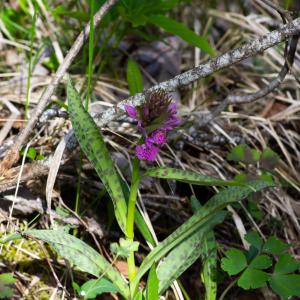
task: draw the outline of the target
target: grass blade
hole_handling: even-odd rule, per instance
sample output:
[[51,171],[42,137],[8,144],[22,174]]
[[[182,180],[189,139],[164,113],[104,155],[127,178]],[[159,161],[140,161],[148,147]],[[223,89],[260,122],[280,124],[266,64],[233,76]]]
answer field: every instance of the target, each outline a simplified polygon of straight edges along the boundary
[[165,16],[161,15],[152,15],[147,18],[148,22],[160,27],[166,31],[180,37],[184,40],[191,45],[192,45],[199,48],[205,52],[211,55],[214,55],[214,51],[212,47],[210,46],[208,41],[205,37],[198,35],[193,31],[188,28],[182,23],[176,21]]
[[135,95],[135,94],[143,91],[143,81],[142,77],[138,64],[133,59],[129,59],[128,61],[127,68],[127,80],[130,93],[130,95]]

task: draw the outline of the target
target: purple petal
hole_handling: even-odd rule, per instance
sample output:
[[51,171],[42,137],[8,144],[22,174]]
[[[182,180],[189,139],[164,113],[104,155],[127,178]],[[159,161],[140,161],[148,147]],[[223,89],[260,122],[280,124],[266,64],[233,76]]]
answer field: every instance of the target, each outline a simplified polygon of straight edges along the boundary
[[177,106],[175,102],[171,102],[168,107],[168,112],[171,114],[176,114],[177,112]]
[[137,119],[137,111],[135,107],[131,105],[125,104],[124,106],[126,113],[127,111],[128,116],[134,119]]
[[164,124],[163,128],[167,130],[171,130],[175,127],[179,126],[181,124],[181,120],[177,117],[173,115],[173,116],[168,117],[167,121]]
[[147,152],[147,156],[146,160],[150,161],[154,161],[156,158],[159,152],[159,148],[154,146],[153,146],[149,148],[148,148]]
[[136,148],[136,154],[139,160],[141,160],[154,161],[156,158],[159,151],[159,148],[154,146],[153,145],[149,146],[145,144],[141,144],[143,145],[137,145]]
[[135,150],[137,158],[140,160],[145,160],[145,153],[146,145],[142,144],[144,145],[137,145]]
[[158,145],[162,145],[165,144],[166,140],[166,130],[162,129],[158,129],[154,131],[151,135],[151,139],[153,142],[154,143]]
[[154,143],[155,143],[153,138],[151,137],[146,137],[145,139],[145,143],[147,147],[152,147]]

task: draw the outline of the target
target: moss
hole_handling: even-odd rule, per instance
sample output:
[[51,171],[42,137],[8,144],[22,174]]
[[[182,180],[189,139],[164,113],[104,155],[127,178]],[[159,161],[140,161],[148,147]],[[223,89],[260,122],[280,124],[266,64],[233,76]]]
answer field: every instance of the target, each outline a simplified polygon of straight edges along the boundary
[[[3,264],[25,276],[26,280],[21,282],[21,285],[28,285],[27,288],[29,287],[31,282],[34,282],[34,278],[38,277],[40,279],[31,287],[29,289],[28,295],[23,298],[27,300],[36,299],[46,300],[50,298],[53,292],[53,289],[56,285],[46,259],[44,251],[36,241],[24,239],[21,239],[12,241],[2,245],[2,250],[0,254],[0,260]],[[53,253],[48,245],[44,244],[48,257],[53,257]],[[0,233],[0,238],[5,234]],[[0,267],[0,272],[2,271]]]

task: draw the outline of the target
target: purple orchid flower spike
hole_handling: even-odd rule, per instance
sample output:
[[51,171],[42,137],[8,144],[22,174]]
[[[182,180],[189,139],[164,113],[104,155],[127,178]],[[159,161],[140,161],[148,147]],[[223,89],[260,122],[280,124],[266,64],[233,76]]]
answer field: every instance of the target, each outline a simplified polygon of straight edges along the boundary
[[[179,126],[181,122],[177,115],[177,107],[168,94],[160,89],[147,95],[144,103],[140,106],[136,108],[130,104],[125,104],[124,107],[129,117],[130,117],[137,121],[137,126],[142,135],[144,140],[144,144],[136,146],[136,155],[139,160],[155,161],[160,149],[166,142],[168,132]],[[160,120],[161,124],[157,124],[157,120]],[[148,130],[153,127],[152,131]]]

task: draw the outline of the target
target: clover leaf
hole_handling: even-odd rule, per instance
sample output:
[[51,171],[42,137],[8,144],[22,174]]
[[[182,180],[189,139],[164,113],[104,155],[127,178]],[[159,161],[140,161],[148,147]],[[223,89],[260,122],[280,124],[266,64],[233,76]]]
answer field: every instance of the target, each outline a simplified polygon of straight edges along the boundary
[[288,254],[284,254],[280,256],[276,264],[275,265],[274,272],[278,274],[287,274],[292,272],[296,270],[300,267],[300,263]]
[[288,274],[296,270],[300,267],[300,263],[288,254],[282,254],[275,265],[274,272],[270,278],[269,283],[272,289],[278,294],[282,297],[286,299],[292,296],[300,296],[300,275],[292,274]]
[[275,273],[270,277],[269,281],[271,288],[278,294],[282,297],[286,299],[287,299],[293,296],[300,296],[300,275],[292,274],[279,274]]
[[259,234],[258,233],[254,231],[251,231],[245,235],[245,240],[247,241],[254,247],[258,250],[262,250],[261,249],[263,245],[263,241]]
[[260,256],[256,256],[251,262],[249,266],[250,268],[255,269],[260,269],[258,270],[266,269],[272,266],[272,260],[269,256],[265,255],[258,255]]
[[246,268],[247,264],[247,262],[245,254],[241,250],[235,249],[231,249],[225,252],[226,257],[223,257],[221,261],[221,268],[225,271],[230,275],[235,275],[239,273]]
[[269,238],[268,239],[264,245],[263,250],[261,251],[275,255],[278,255],[285,251],[290,247],[289,245],[273,236]]
[[257,269],[253,269],[249,267],[243,273],[236,284],[244,289],[254,289],[259,288],[265,286],[267,281],[269,278],[269,274],[263,271]]

